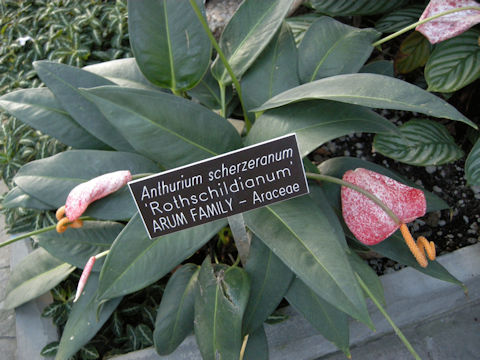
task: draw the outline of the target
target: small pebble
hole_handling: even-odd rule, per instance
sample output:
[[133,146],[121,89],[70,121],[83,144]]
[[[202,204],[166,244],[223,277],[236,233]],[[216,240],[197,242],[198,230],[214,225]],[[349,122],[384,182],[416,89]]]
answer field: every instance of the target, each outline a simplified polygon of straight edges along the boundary
[[436,166],[426,166],[425,169],[427,173],[432,174],[436,171],[437,167],[436,169]]
[[438,223],[439,226],[445,226],[446,225],[446,221],[444,220],[440,220]]
[[436,192],[441,193],[442,191],[442,189],[436,185],[434,186],[433,187],[433,191]]

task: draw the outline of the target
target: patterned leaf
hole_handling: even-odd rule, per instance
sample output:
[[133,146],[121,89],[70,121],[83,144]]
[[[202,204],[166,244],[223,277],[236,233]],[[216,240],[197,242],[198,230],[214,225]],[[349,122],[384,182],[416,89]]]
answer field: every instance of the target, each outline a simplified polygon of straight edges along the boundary
[[425,67],[425,78],[427,82],[429,91],[442,92],[453,92],[463,87],[477,79],[480,75],[480,47],[478,44],[479,32],[474,30],[470,30],[461,35],[437,45],[431,55]]
[[463,151],[455,144],[454,140],[448,132],[445,127],[433,121],[424,119],[414,119],[409,121],[400,127],[401,136],[397,137],[387,136],[381,134],[377,134],[374,140],[374,150],[386,156],[401,162],[418,166],[439,165],[451,162],[456,160],[463,156]]
[[479,138],[468,156],[465,164],[465,168],[466,178],[469,185],[474,186],[480,186],[480,138]]

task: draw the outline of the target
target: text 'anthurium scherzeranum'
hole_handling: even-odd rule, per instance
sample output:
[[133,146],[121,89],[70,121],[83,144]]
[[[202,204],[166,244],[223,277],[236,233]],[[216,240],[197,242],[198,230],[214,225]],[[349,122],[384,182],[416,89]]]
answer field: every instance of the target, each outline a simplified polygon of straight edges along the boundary
[[421,190],[410,187],[378,173],[362,168],[346,171],[343,177],[344,181],[357,186],[367,191],[376,197],[391,210],[390,214],[364,195],[353,188],[342,186],[341,193],[343,216],[348,227],[358,240],[367,245],[374,245],[384,240],[399,228],[407,244],[418,262],[422,267],[426,267],[428,263],[424,251],[426,251],[430,260],[435,260],[435,246],[433,242],[429,242],[423,237],[419,237],[416,244],[413,239],[406,224],[425,214],[426,210],[426,200],[424,194]]

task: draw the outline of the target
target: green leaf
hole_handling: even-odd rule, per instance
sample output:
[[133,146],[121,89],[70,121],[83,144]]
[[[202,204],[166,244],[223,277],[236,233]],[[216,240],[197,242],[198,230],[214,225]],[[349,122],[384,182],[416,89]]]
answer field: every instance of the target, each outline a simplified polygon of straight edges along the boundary
[[[132,174],[158,172],[159,168],[151,161],[140,155],[131,153],[91,150],[70,150],[44,159],[33,161],[23,166],[18,172],[14,179],[15,183],[25,192],[34,198],[57,208],[63,205],[70,191],[79,184],[106,173],[121,170],[130,170]],[[85,214],[100,219],[110,220],[129,219],[136,211],[136,206],[126,186],[113,194],[90,205]]]
[[323,15],[317,13],[309,13],[303,14],[285,19],[286,22],[290,27],[294,37],[295,43],[298,45],[302,40],[306,32],[312,24],[315,21]]
[[0,107],[23,122],[38,130],[55,138],[67,145],[80,149],[84,148],[97,149],[106,149],[109,147],[89,133],[74,120],[61,106],[51,91],[47,88],[37,88],[35,89],[26,89],[13,92],[0,97]]
[[155,350],[160,355],[166,355],[172,353],[180,344],[193,330],[195,292],[199,270],[198,266],[194,264],[184,264],[172,276],[169,280],[162,296],[162,300],[158,309],[155,325],[154,338]]
[[145,77],[140,70],[136,62],[135,58],[125,58],[121,59],[113,60],[87,66],[82,68],[82,69],[103,77],[120,86],[137,88],[142,89],[162,91],[162,89],[154,85],[149,81]]
[[[211,46],[209,39],[195,13],[187,0],[145,0],[128,2],[128,20],[130,44],[139,67],[146,78],[156,85],[171,89],[175,92],[186,90],[194,86],[203,76],[210,62]],[[203,8],[203,1],[197,0],[197,5]]]
[[133,292],[153,283],[165,275],[181,262],[193,254],[225,225],[225,220],[220,220],[152,239],[149,238],[140,216],[136,214],[119,235],[112,246],[102,269],[99,290],[99,299],[108,299]]
[[292,283],[285,297],[287,300],[297,311],[303,315],[305,319],[327,339],[335,344],[338,348],[344,352],[346,356],[349,356],[349,324],[347,314],[339,310],[324,300],[297,277]]
[[138,335],[139,335],[135,330],[135,329],[132,325],[128,324],[127,325],[127,331],[126,329],[128,339],[131,346],[133,350],[139,350],[141,343]]
[[[249,0],[245,0],[237,10],[223,31],[219,43],[219,45],[223,52],[236,77],[240,78],[261,53],[273,37],[280,26],[290,7],[294,0],[269,0],[265,1]],[[233,81],[218,56],[212,67],[212,74],[217,80],[225,85],[229,84]]]
[[264,50],[258,58],[243,76],[241,82],[244,103],[248,110],[259,106],[272,97],[284,91],[299,85],[297,70],[291,71],[297,68],[297,51],[292,34],[287,25],[283,24],[279,31]]
[[112,330],[115,336],[118,337],[122,337],[124,328],[124,322],[121,317],[121,316],[118,315],[118,311],[115,311],[113,314],[111,322]]
[[460,121],[477,128],[475,124],[459,112],[452,106],[445,101],[414,85],[398,79],[386,76],[374,74],[359,73],[355,74],[338,75],[304,84],[284,92],[272,98],[254,111],[261,111],[278,107],[289,103],[307,100],[318,99],[332,100],[375,108],[380,108],[402,110],[417,112],[437,117]]
[[371,324],[361,289],[357,284],[341,242],[343,234],[339,234],[311,199],[307,195],[245,213],[246,224],[290,269],[320,296],[333,305],[357,319],[367,324]]
[[132,151],[132,147],[128,143],[106,119],[102,115],[95,105],[89,101],[80,93],[79,88],[88,88],[105,85],[113,85],[112,82],[102,77],[81,69],[58,63],[46,61],[39,61],[34,63],[34,67],[41,79],[53,93],[62,106],[76,122],[92,135],[114,149],[124,151]]
[[194,323],[195,335],[202,356],[204,360],[227,359],[238,359],[243,341],[242,332],[242,318],[248,299],[250,285],[246,271],[236,266],[232,267],[221,266],[214,271],[208,255],[200,269],[195,300],[195,319]]
[[262,327],[263,323],[268,317],[279,305],[288,289],[293,278],[293,274],[273,252],[260,241],[257,237],[253,236],[251,244],[250,253],[245,268],[251,280],[250,295],[243,319],[243,334],[250,334]]
[[370,73],[388,76],[394,77],[394,68],[393,63],[392,61],[384,60],[377,60],[379,61],[374,61],[367,64],[362,67],[359,71],[361,73]]
[[354,252],[352,250],[349,254],[349,260],[352,267],[354,271],[363,281],[369,288],[371,292],[375,297],[382,305],[386,305],[386,303],[384,295],[383,286],[379,278],[373,269],[362,259]]
[[65,263],[49,254],[46,250],[39,248],[28,255],[13,268],[6,289],[7,294],[3,303],[3,309],[12,309],[29,301],[45,293],[54,287],[68,276],[76,268],[69,264]]
[[380,32],[385,33],[392,33],[402,29],[416,22],[420,17],[422,13],[425,9],[425,5],[421,4],[416,4],[405,8],[401,8],[391,12],[385,15],[378,20],[375,25],[375,29]]
[[426,268],[421,267],[415,259],[405,242],[405,241],[399,231],[398,231],[379,244],[373,246],[369,246],[372,250],[382,255],[400,263],[412,267],[421,272],[432,277],[464,287],[465,286],[446,269],[441,264],[436,261],[429,261]]
[[299,76],[302,83],[305,83],[331,76],[342,74],[355,73],[361,68],[370,55],[373,49],[371,43],[381,35],[375,29],[361,29],[349,26],[335,20],[329,17],[321,17],[312,24],[306,33],[298,49],[299,65]]
[[100,356],[98,350],[92,345],[88,345],[86,346],[81,348],[80,353],[82,357],[82,360],[94,360],[99,358]]
[[360,106],[330,101],[315,100],[307,102],[289,104],[280,108],[266,111],[256,121],[246,139],[246,146],[291,133],[296,133],[301,156],[305,156],[323,144],[338,137],[357,132],[381,132],[391,137],[399,132],[391,122],[369,109]]
[[[406,185],[420,189],[424,192],[427,202],[427,211],[429,212],[441,210],[450,208],[447,203],[436,195],[423,189],[413,182],[404,179],[394,172],[381,166],[361,159],[348,157],[337,157],[324,161],[319,167],[320,173],[334,177],[341,178],[346,171],[358,168],[363,168],[371,170],[387,176]],[[327,197],[329,202],[334,209],[340,211],[340,186],[332,183],[324,182],[322,186],[324,193]]]
[[268,347],[268,343],[265,331],[263,326],[259,327],[259,328],[249,335],[244,355],[243,360],[269,360]]
[[140,324],[136,327],[135,331],[139,336],[140,342],[141,342],[143,346],[149,346],[153,345],[153,333],[151,329],[145,324]]
[[[188,91],[188,94],[193,98],[197,100],[208,108],[211,109],[221,109],[221,97],[220,88],[218,82],[212,77],[211,71],[207,71],[201,81],[193,88]],[[232,100],[233,96],[233,92],[232,87],[228,86],[225,90],[226,90],[225,99],[225,103],[228,104]]]
[[453,38],[436,45],[425,67],[425,78],[427,82],[429,91],[444,92],[453,92],[458,90],[469,84],[475,80],[480,76],[480,48],[478,44],[479,32],[475,30],[470,30]]
[[41,356],[46,357],[51,357],[55,356],[58,350],[59,342],[57,341],[53,341],[55,342],[52,342],[43,347],[40,353]]
[[460,147],[455,144],[455,141],[444,126],[434,121],[425,119],[412,119],[399,127],[400,132],[400,136],[389,136],[382,134],[376,134],[373,144],[373,150],[395,160],[405,163],[418,166],[439,165],[452,162],[461,158],[464,154]]
[[[124,227],[121,223],[109,222],[86,221],[81,229],[68,230],[61,234],[54,231],[43,233],[33,237],[41,247],[60,259],[79,268],[83,269],[85,265],[90,257],[109,249],[116,237]],[[94,265],[93,271],[100,271],[104,261],[103,258],[96,261]]]
[[202,106],[191,101],[172,95],[158,92],[116,87],[103,87],[87,90],[88,97],[97,104],[104,114],[112,123],[128,140],[137,151],[168,168],[172,168],[191,163],[241,147],[241,138],[233,126],[223,118]]
[[465,174],[467,182],[470,186],[480,186],[480,137],[476,142],[474,146],[468,156],[466,160],[465,167]]
[[2,206],[5,208],[15,208],[17,207],[30,208],[42,210],[49,210],[54,209],[54,207],[35,198],[29,195],[25,192],[19,187],[15,186],[6,194],[2,202]]
[[356,1],[348,0],[311,0],[310,3],[316,11],[333,16],[367,15],[387,12],[397,7],[399,7],[407,1],[403,0],[394,1],[388,0],[354,0]]
[[419,32],[415,31],[405,38],[400,45],[399,50],[396,55],[395,60],[395,68],[397,73],[401,74],[405,74],[425,65],[429,58],[432,46],[426,37],[425,37]]
[[[97,298],[98,273],[91,273],[83,293],[77,302],[73,304],[69,317],[62,334],[58,351],[55,360],[67,360],[78,351],[93,338],[107,320],[123,298],[120,297],[101,304]],[[98,306],[101,306],[101,310],[97,313]]]

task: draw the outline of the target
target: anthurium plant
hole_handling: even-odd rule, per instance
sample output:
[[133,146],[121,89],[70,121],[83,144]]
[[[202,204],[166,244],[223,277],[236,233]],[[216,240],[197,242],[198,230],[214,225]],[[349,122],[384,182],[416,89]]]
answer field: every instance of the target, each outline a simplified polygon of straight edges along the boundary
[[[365,304],[368,296],[381,308],[384,303],[382,285],[373,271],[358,255],[369,249],[433,277],[461,285],[435,258],[435,245],[421,237],[415,243],[406,224],[430,212],[449,207],[442,199],[378,165],[352,157],[332,158],[316,166],[308,159],[311,153],[326,142],[354,132],[376,133],[375,146],[401,161],[422,165],[452,161],[462,155],[439,118],[476,130],[478,126],[443,99],[413,84],[385,74],[385,63],[368,62],[382,33],[372,28],[357,28],[335,20],[332,16],[394,12],[403,2],[357,0],[349,9],[346,1],[311,1],[319,12],[300,35],[285,18],[294,0],[243,1],[217,41],[208,28],[201,0],[146,0],[128,2],[128,26],[133,57],[79,68],[50,61],[37,61],[33,66],[46,87],[17,91],[0,97],[0,106],[18,119],[70,146],[68,151],[23,165],[14,178],[15,186],[7,195],[2,206],[56,211],[58,223],[7,242],[30,236],[38,246],[12,273],[3,307],[14,308],[53,288],[77,268],[84,269],[56,354],[56,359],[70,359],[88,342],[109,318],[123,297],[164,279],[167,283],[156,317],[152,340],[159,355],[171,354],[192,331],[204,359],[268,359],[268,347],[263,324],[284,299],[302,314],[325,337],[349,356],[349,317],[374,328]],[[125,184],[132,180],[189,164],[290,133],[296,133],[311,193],[244,213],[238,217],[220,220],[150,239]],[[398,127],[371,108],[401,110],[426,116]],[[403,154],[398,148],[413,138],[424,146]],[[478,153],[471,158],[471,183],[478,183]],[[238,239],[246,234],[249,246],[240,250]],[[400,335],[414,357],[418,356],[407,340]],[[229,227],[235,240],[222,236]]]

